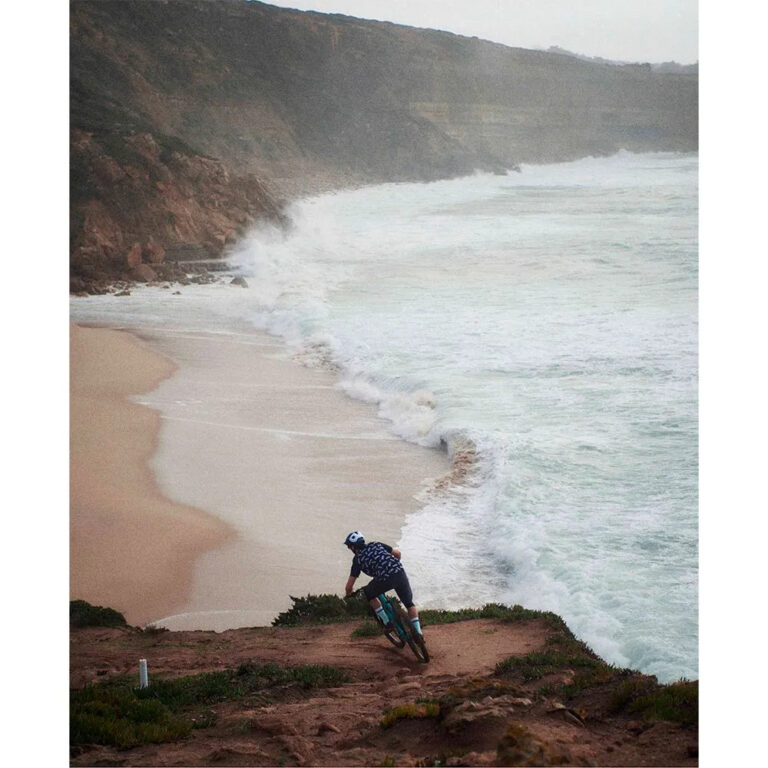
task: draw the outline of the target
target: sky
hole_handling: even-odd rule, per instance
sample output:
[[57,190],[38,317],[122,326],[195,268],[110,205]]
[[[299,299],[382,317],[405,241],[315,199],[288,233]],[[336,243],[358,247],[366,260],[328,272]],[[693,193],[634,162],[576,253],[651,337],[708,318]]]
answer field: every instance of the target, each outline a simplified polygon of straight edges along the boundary
[[661,63],[667,60],[689,65],[698,61],[698,0],[266,0],[272,5],[383,20],[412,26],[442,29],[468,36],[474,36],[515,47],[542,49],[557,46],[579,54],[621,61]]

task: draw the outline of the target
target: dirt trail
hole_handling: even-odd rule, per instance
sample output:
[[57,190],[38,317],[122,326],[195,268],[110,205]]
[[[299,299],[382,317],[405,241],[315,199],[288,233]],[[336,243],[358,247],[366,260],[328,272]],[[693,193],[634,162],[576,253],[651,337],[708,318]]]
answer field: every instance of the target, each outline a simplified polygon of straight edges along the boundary
[[[151,680],[272,662],[285,666],[308,664],[328,665],[344,669],[352,681],[335,688],[287,691],[268,703],[240,700],[214,705],[216,725],[195,730],[183,741],[120,750],[106,746],[73,751],[71,765],[265,765],[335,766],[420,765],[697,765],[697,733],[666,722],[640,728],[627,717],[606,716],[605,700],[611,691],[596,692],[581,710],[571,711],[539,692],[543,686],[566,683],[575,673],[568,669],[530,684],[494,677],[494,666],[505,658],[544,649],[551,631],[543,620],[520,622],[478,620],[427,627],[426,635],[432,661],[420,664],[407,648],[398,651],[381,636],[351,638],[356,622],[308,628],[254,628],[222,632],[141,632],[135,629],[79,629],[71,633],[71,687],[125,677],[138,679],[138,659],[147,658]],[[382,728],[382,715],[394,707],[444,699],[447,695],[453,703],[437,717],[401,719],[389,728]],[[511,726],[518,729],[515,746],[518,762],[503,762],[496,750]]]

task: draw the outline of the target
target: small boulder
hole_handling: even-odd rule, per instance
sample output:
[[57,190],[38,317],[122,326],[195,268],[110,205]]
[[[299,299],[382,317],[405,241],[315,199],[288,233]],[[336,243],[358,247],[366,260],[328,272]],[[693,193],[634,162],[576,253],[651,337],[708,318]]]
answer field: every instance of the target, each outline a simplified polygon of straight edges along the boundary
[[248,284],[244,277],[238,276],[229,281],[231,285],[237,285],[248,289]]
[[157,276],[154,270],[147,264],[140,263],[131,270],[131,278],[138,282],[149,283],[157,280]]
[[143,260],[151,264],[156,265],[162,264],[164,262],[165,254],[165,250],[163,246],[158,243],[150,236],[149,240],[145,246],[143,252]]
[[140,243],[134,242],[133,244],[126,254],[126,264],[130,269],[134,269],[142,263],[142,249]]

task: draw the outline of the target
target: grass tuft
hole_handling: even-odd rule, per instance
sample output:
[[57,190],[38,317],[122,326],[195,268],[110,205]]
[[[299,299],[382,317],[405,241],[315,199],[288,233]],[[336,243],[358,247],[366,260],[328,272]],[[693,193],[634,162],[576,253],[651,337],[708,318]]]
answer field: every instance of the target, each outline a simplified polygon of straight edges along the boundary
[[649,721],[667,721],[676,722],[686,725],[695,725],[698,721],[698,681],[681,680],[675,683],[660,686],[654,677],[641,676],[625,680],[618,688],[611,702],[612,711],[625,711],[639,715]]
[[369,637],[381,635],[382,631],[381,625],[373,621],[366,621],[354,630],[351,634],[352,637]]
[[590,648],[567,631],[547,638],[547,650],[529,653],[524,656],[511,656],[496,664],[495,674],[508,677],[520,677],[523,682],[529,682],[566,669],[576,670],[576,677],[574,681],[574,689],[584,687],[597,675],[610,671],[612,667],[596,656]]
[[416,719],[437,718],[440,713],[440,706],[438,702],[430,700],[421,700],[417,702],[397,706],[386,711],[380,721],[380,728],[385,729],[392,727],[395,723],[405,719]]

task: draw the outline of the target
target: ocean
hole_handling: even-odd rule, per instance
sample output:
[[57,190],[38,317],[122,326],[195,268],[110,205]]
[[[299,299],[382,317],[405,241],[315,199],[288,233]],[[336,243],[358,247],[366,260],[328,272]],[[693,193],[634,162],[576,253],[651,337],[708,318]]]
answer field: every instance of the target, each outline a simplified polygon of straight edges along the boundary
[[287,233],[264,226],[240,241],[229,261],[249,283],[248,291],[219,285],[184,287],[182,295],[158,301],[159,287],[144,287],[121,299],[110,296],[71,299],[72,321],[147,325],[168,323],[224,333],[255,327],[277,336],[303,364],[334,370],[338,386],[351,397],[373,404],[396,437],[448,453],[453,462],[452,478],[423,486],[419,510],[407,518],[400,541],[419,606],[462,607],[497,602],[561,614],[575,634],[607,661],[657,675],[662,682],[698,677],[698,160],[697,154],[620,154],[437,182],[378,185],[298,200],[288,210],[293,224]]

